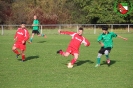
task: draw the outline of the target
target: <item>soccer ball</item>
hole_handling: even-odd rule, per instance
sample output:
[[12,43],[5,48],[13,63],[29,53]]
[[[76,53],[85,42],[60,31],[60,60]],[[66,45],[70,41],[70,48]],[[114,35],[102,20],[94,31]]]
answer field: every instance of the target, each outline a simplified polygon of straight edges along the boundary
[[69,68],[73,68],[73,65],[70,63],[68,63],[67,67]]

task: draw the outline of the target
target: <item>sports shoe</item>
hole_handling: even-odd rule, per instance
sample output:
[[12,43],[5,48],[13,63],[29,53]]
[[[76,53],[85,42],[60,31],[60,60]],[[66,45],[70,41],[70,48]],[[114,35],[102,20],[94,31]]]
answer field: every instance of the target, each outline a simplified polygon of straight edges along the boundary
[[110,59],[108,59],[106,60],[107,64],[110,64]]
[[18,54],[17,53],[16,58],[18,58],[20,54]]
[[31,44],[33,42],[29,41],[27,42]]
[[100,65],[101,64],[96,64],[95,67],[99,67]]
[[22,60],[23,63],[25,60]]
[[68,63],[67,67],[69,68],[73,68],[73,65],[70,63]]
[[47,38],[46,34],[45,36],[44,34],[44,38]]
[[28,43],[32,43],[32,38],[30,38],[30,41],[29,39]]
[[57,53],[58,54],[63,50],[58,50]]

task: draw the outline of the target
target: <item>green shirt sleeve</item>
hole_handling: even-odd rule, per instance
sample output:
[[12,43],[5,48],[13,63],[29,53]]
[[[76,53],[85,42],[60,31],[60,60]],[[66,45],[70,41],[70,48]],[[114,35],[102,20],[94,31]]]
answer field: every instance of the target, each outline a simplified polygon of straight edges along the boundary
[[112,37],[117,37],[117,34],[113,32],[111,32]]

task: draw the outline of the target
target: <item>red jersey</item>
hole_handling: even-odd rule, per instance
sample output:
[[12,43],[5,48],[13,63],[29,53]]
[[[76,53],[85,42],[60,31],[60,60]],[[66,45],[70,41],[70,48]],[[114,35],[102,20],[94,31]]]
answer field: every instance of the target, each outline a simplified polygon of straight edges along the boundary
[[25,41],[25,44],[26,42],[29,38],[30,37],[29,34],[28,30],[25,28],[18,28],[14,37],[15,40],[16,38],[16,43],[22,44],[22,41]]
[[89,46],[90,44],[90,42],[85,38],[81,35],[78,34],[78,33],[66,31],[60,31],[60,34],[66,34],[72,36],[72,38],[68,46],[73,48],[77,50],[79,50],[80,45],[83,43],[86,45],[84,46]]

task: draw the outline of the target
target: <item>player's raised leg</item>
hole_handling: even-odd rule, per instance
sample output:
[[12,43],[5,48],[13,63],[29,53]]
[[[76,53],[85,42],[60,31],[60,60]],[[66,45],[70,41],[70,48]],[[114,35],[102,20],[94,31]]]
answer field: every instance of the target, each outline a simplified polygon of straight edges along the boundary
[[32,33],[30,40],[29,42],[28,40],[28,43],[32,43],[34,35],[36,34]]
[[69,52],[65,52],[61,50],[59,50],[58,49],[57,54],[59,54],[66,57],[70,55],[70,53]]
[[41,37],[47,38],[46,34],[40,34],[37,36],[43,36]]
[[64,55],[65,51],[64,53],[61,49],[57,51],[57,54]]

